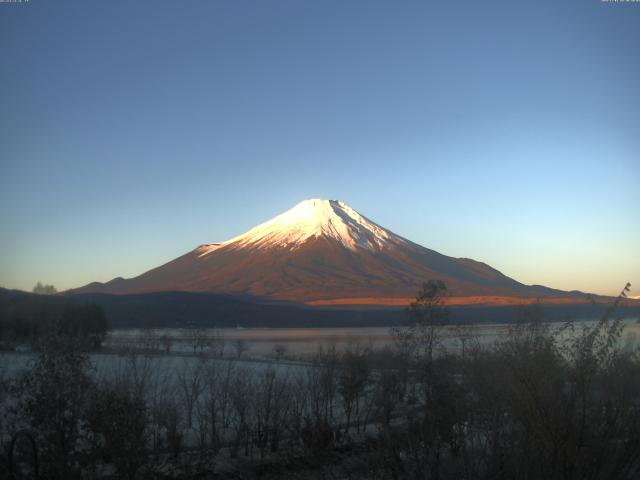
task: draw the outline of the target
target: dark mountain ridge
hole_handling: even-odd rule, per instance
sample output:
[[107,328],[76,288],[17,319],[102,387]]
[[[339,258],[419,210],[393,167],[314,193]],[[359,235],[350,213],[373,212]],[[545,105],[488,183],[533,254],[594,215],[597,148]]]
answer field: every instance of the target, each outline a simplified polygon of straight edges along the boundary
[[[308,307],[284,302],[268,302],[256,303],[254,298],[243,298],[231,296],[189,292],[160,292],[144,294],[117,295],[96,293],[71,295],[62,294],[47,296],[0,288],[0,321],[23,319],[27,320],[29,315],[46,316],[53,318],[62,306],[70,302],[77,304],[94,304],[102,307],[112,328],[172,327],[177,328],[202,327],[234,328],[239,326],[245,328],[342,327],[391,326],[403,323],[407,319],[405,309],[375,306]],[[450,322],[455,323],[506,323],[516,320],[522,306],[514,305],[491,306],[481,305],[455,305],[450,307]],[[546,320],[559,321],[569,318],[578,319],[596,318],[604,312],[608,304],[575,303],[562,305],[541,303]],[[624,317],[640,317],[640,301],[621,305],[618,314]]]

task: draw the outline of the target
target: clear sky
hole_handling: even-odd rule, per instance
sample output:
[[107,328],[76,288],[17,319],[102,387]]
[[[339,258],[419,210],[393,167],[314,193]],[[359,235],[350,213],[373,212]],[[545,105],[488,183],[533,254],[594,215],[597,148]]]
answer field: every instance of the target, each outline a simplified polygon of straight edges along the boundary
[[134,276],[204,243],[226,240],[310,197],[341,199],[378,223],[411,240],[445,254],[478,259],[523,282],[615,295],[628,280],[634,284],[633,294],[640,295],[640,3],[604,3],[599,0],[551,1],[289,1],[31,0],[25,3],[0,3],[0,286],[30,290],[38,280],[64,289],[119,276]]

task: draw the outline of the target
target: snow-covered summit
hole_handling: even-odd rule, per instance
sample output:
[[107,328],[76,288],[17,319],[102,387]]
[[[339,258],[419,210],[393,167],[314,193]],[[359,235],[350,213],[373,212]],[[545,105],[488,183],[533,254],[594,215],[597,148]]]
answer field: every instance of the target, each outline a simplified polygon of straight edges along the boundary
[[[334,239],[347,248],[354,250],[359,247],[371,250],[382,250],[390,241],[403,243],[406,241],[361,215],[347,204],[337,200],[309,199],[298,204],[289,210],[239,236],[226,241],[222,245],[265,247],[277,246],[282,247],[296,248],[311,238],[320,237]],[[208,251],[201,254],[207,255]],[[221,248],[217,245],[215,249]]]

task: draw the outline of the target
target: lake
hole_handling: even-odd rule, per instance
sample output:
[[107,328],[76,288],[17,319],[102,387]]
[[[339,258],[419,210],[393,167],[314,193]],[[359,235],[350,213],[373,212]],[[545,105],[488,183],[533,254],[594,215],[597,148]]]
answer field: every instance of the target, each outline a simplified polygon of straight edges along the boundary
[[[333,346],[340,351],[356,345],[378,349],[391,346],[394,341],[388,327],[348,327],[346,328],[266,328],[244,329],[222,328],[188,329],[174,328],[152,329],[115,329],[110,331],[105,341],[105,347],[113,349],[146,346],[151,349],[187,354],[195,351],[216,350],[225,357],[237,356],[239,349],[243,356],[256,357],[304,357],[315,354],[321,348],[325,349]],[[496,339],[507,334],[513,325],[505,324],[477,324],[465,326],[467,336],[484,345],[492,343]],[[459,350],[462,345],[456,327],[447,326],[442,329],[442,348],[446,350]],[[622,338],[623,342],[637,343],[640,338],[640,325],[634,317],[623,320],[625,326]],[[577,327],[594,324],[596,320],[585,320],[576,322]],[[559,328],[562,323],[554,323],[552,328]]]

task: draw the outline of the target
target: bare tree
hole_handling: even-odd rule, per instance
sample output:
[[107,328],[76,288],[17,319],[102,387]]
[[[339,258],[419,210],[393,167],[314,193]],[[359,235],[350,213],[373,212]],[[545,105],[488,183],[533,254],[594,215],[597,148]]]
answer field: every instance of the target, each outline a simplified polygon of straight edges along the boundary
[[155,328],[147,327],[148,328],[143,328],[142,333],[139,338],[139,344],[140,348],[145,354],[150,355],[156,354],[160,348],[160,339],[157,331]]
[[287,350],[286,346],[282,344],[278,344],[274,346],[274,350],[275,358],[278,360],[282,359],[282,358],[285,354]]
[[446,285],[441,280],[428,280],[422,287],[416,298],[410,305],[408,311],[409,322],[406,326],[392,328],[391,332],[401,352],[410,357],[426,359],[430,363],[433,359],[434,348],[439,344],[442,327],[448,322],[449,314],[446,304],[448,293]]
[[341,367],[338,379],[338,391],[342,400],[342,404],[346,417],[344,433],[347,434],[351,426],[352,419],[354,412],[356,419],[356,429],[359,430],[359,411],[361,403],[361,398],[368,384],[371,373],[371,367],[367,352],[361,350],[358,344],[346,350],[342,356]]
[[225,339],[223,335],[218,328],[214,328],[210,340],[210,344],[213,351],[213,355],[220,358],[224,357],[225,349],[225,343],[226,345]]
[[39,280],[36,285],[33,288],[33,293],[34,293],[42,295],[53,295],[57,293],[57,289],[52,285],[44,284],[42,284]]
[[204,385],[203,400],[200,413],[200,428],[207,431],[201,435],[209,440],[209,446],[215,453],[220,448],[225,437],[225,433],[230,428],[231,392],[232,383],[235,376],[235,369],[232,362],[227,362],[222,368],[217,361],[212,361],[207,363],[206,367],[203,373],[204,379]]
[[189,329],[188,335],[188,339],[191,346],[193,350],[193,355],[199,354],[203,354],[210,346],[210,340],[207,333],[206,329],[198,326]]
[[168,334],[164,334],[161,339],[164,353],[168,356],[171,352],[171,350],[173,345],[173,341],[172,337]]
[[264,458],[265,450],[269,445],[272,452],[277,450],[284,426],[283,424],[287,414],[289,402],[286,401],[286,382],[278,378],[276,371],[272,368],[267,368],[259,382],[254,385],[253,400],[252,410],[254,417],[253,431],[255,440],[259,449],[261,458]]
[[178,373],[177,378],[181,393],[182,402],[186,411],[186,424],[187,428],[192,428],[193,422],[194,410],[204,389],[204,374],[205,366],[204,362],[199,360],[195,361],[188,358],[183,359],[182,367]]
[[251,398],[252,384],[249,382],[251,377],[249,372],[239,370],[238,373],[232,381],[230,391],[230,400],[231,408],[230,423],[234,432],[234,438],[231,450],[231,457],[237,457],[240,447],[245,444],[245,454],[249,454],[249,439],[251,408]]
[[237,358],[241,358],[243,355],[247,350],[247,345],[245,340],[240,338],[235,341],[234,345],[236,353]]

